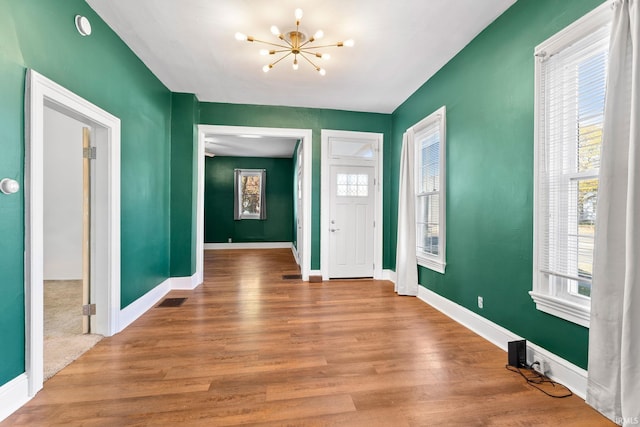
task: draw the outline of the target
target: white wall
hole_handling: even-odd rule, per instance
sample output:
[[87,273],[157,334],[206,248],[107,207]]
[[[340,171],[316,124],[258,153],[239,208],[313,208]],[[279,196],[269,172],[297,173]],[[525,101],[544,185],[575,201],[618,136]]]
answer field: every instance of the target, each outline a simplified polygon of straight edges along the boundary
[[82,132],[83,124],[46,106],[44,118],[44,280],[78,280],[82,278]]

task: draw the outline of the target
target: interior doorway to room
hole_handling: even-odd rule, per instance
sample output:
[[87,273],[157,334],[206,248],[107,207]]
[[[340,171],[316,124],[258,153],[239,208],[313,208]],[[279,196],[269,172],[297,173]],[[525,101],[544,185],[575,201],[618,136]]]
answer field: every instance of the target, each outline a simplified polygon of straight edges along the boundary
[[382,271],[382,149],[382,134],[344,131],[322,130],[322,190],[321,204],[323,208],[321,212],[321,262],[323,279],[372,277],[381,279]]
[[[91,302],[96,304],[95,316],[85,327],[100,335],[111,336],[119,331],[120,295],[120,123],[119,119],[36,72],[28,69],[25,97],[26,113],[25,176],[25,278],[26,326],[25,365],[28,394],[33,397],[43,386],[44,375],[45,279],[68,276],[77,290],[78,273],[78,257],[82,260],[82,249],[71,248],[70,241],[76,242],[79,235],[87,235],[84,256],[84,283],[89,283]],[[61,120],[75,130],[71,133],[61,132],[58,140],[51,140],[53,122],[58,125]],[[83,160],[83,143],[90,140],[93,147],[86,152],[92,159],[89,164]],[[66,163],[65,147],[74,147],[69,156],[80,160],[72,165]],[[55,234],[66,237],[60,246],[44,248],[56,240]],[[63,223],[68,227],[65,216],[74,217],[71,228],[59,229]],[[82,298],[70,304],[82,314]],[[68,208],[72,203],[75,207],[72,211],[52,212],[52,208]],[[80,187],[80,207],[77,209],[78,191]],[[83,182],[83,173],[87,180],[87,187]],[[80,316],[80,334],[82,334],[82,325]],[[45,231],[45,220],[49,225]]]
[[262,128],[235,126],[199,125],[198,150],[198,188],[197,211],[197,247],[196,274],[201,282],[203,278],[204,250],[204,191],[205,173],[204,169],[205,147],[209,141],[224,139],[224,145],[229,148],[234,140],[241,140],[243,149],[248,150],[256,150],[255,157],[270,157],[260,153],[269,150],[266,141],[288,140],[299,141],[297,150],[298,154],[295,163],[294,180],[297,184],[293,202],[297,208],[296,231],[296,244],[292,249],[299,263],[302,279],[308,281],[311,264],[311,157],[312,132],[310,129]]
[[96,242],[92,237],[93,215],[97,199],[104,196],[95,192],[95,147],[91,143],[92,131],[90,125],[45,105],[44,116],[44,166],[43,170],[44,184],[43,190],[44,214],[43,234],[44,252],[43,263],[44,357],[43,364],[44,380],[48,379],[100,340],[103,336],[92,332],[96,327],[91,313],[95,313],[95,300],[92,296],[94,258],[92,254]]

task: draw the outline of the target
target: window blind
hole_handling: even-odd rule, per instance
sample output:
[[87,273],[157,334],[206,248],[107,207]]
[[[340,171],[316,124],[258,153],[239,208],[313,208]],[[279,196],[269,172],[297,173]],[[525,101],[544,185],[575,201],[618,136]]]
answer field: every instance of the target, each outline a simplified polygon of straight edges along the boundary
[[417,152],[416,154],[418,161],[416,185],[417,200],[416,207],[416,240],[418,252],[438,256],[440,251],[439,243],[440,239],[440,152],[440,121],[436,120],[415,135]]
[[591,283],[597,194],[604,107],[606,74],[610,25],[604,25],[595,31],[591,32],[574,43],[552,52],[542,52],[537,55],[540,61],[539,109],[538,134],[543,143],[539,145],[538,213],[542,230],[538,256],[538,269],[552,281],[575,288],[570,292],[589,296]]

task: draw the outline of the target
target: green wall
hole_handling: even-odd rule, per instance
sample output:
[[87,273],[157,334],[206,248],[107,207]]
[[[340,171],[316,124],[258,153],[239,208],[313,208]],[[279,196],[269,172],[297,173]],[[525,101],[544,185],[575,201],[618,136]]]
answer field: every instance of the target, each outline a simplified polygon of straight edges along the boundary
[[[312,151],[312,200],[311,255],[311,269],[318,270],[320,266],[320,168],[321,129],[345,130],[383,133],[385,166],[390,148],[391,124],[391,115],[371,113],[351,112],[338,110],[316,109],[289,107],[210,103],[200,103],[200,123],[211,125],[226,125],[281,128],[312,129],[313,146]],[[383,182],[384,186],[383,205],[384,229],[385,245],[391,231],[389,227],[390,211],[396,211],[395,207],[391,207],[389,201],[389,175],[385,173]]]
[[[205,161],[205,225],[204,230],[206,243],[226,243],[230,237],[233,242],[292,242],[293,214],[293,159],[287,158],[215,157],[211,158],[207,157]],[[244,169],[266,169],[266,185],[265,192],[267,215],[266,220],[234,220],[234,172],[235,168]]]
[[[447,232],[446,274],[442,275],[420,267],[419,281],[422,285],[512,331],[583,368],[587,365],[588,329],[538,311],[528,293],[532,288],[534,81],[534,47],[600,4],[603,0],[520,0],[486,29],[452,60],[393,113],[393,145],[391,167],[384,172],[396,177],[398,173],[402,132],[444,104],[447,108]],[[480,294],[484,299],[484,310],[477,309],[477,298]],[[395,237],[397,215],[393,214],[390,225]],[[389,244],[389,257],[395,259],[395,246]],[[397,183],[392,194],[392,204],[397,204]]]
[[171,240],[170,273],[171,277],[189,277],[195,273],[196,265],[196,210],[197,188],[197,124],[199,120],[199,102],[194,94],[172,93],[171,135]]
[[[169,204],[170,196],[170,137],[171,95],[168,90],[89,7],[84,1],[0,0],[0,154],[0,176],[16,178],[24,187],[24,94],[26,69],[30,67],[121,119],[121,252],[121,307],[125,307],[169,276],[170,242]],[[0,195],[0,330],[0,386],[25,371],[24,265],[24,194],[23,190],[11,196]],[[81,37],[75,29],[74,18],[76,14],[88,16],[94,32],[90,37]]]

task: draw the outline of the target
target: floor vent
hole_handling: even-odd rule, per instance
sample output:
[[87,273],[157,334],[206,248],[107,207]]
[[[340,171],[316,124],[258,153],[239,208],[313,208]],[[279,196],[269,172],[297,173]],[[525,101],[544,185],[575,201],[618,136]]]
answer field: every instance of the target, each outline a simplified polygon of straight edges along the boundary
[[290,274],[288,275],[283,275],[282,278],[284,280],[299,280],[302,278],[301,274]]
[[156,307],[178,307],[182,305],[187,299],[188,298],[166,298]]

